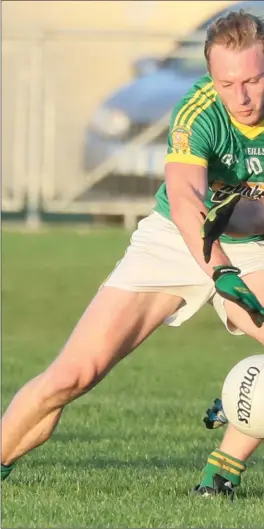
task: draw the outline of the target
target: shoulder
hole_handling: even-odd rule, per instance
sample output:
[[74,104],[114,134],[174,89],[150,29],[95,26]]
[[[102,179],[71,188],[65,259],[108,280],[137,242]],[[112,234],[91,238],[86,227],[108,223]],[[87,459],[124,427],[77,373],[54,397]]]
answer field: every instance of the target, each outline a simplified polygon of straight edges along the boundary
[[225,112],[219,100],[210,75],[206,74],[198,80],[178,103],[174,106],[171,119],[171,129],[183,127],[189,130],[202,127],[204,132],[204,127],[211,131],[215,121],[216,125],[219,120],[219,113]]

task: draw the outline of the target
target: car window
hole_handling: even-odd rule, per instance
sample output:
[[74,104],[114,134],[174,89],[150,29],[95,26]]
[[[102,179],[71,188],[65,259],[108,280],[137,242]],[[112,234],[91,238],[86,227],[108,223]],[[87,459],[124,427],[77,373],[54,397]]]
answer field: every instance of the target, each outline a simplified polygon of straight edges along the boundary
[[189,45],[184,48],[184,54],[178,54],[178,49],[173,52],[159,63],[159,68],[174,70],[181,73],[191,71],[193,72],[198,71],[202,71],[206,69],[206,65],[203,53],[203,44],[202,41],[199,45],[192,43],[188,43]]
[[199,26],[198,30],[206,30],[206,29],[215,19],[225,15],[230,11],[240,11],[238,10],[242,9],[245,11],[247,11],[257,15],[264,16],[264,1],[260,0],[256,1],[244,2],[238,2],[229,7],[224,9],[219,12],[215,13],[211,18],[206,20],[203,24]]
[[239,2],[231,6],[217,13],[205,22],[183,40],[177,43],[177,46],[167,57],[160,61],[159,67],[177,71],[186,72],[191,71],[195,73],[197,71],[203,71],[206,69],[206,65],[204,57],[204,43],[207,27],[217,18],[225,15],[231,10],[239,11],[242,7],[244,10],[264,17],[264,1]]

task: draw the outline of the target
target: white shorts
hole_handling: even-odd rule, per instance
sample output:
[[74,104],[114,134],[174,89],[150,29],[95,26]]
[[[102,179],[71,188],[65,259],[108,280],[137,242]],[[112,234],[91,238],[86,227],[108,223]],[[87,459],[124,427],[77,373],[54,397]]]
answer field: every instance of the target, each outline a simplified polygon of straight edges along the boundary
[[[130,243],[122,260],[117,263],[113,271],[102,285],[116,287],[124,290],[150,292],[161,292],[176,295],[182,298],[186,302],[176,312],[163,322],[172,326],[179,326],[190,318],[203,306],[208,302],[212,304],[229,332],[233,334],[243,334],[240,330],[233,327],[228,320],[225,310],[223,298],[215,290],[214,282],[200,267],[193,257],[174,223],[153,211],[149,216],[140,221],[137,229],[132,235]],[[264,241],[233,244],[222,243],[222,248],[234,266],[238,267],[241,271],[241,276],[264,269]]]

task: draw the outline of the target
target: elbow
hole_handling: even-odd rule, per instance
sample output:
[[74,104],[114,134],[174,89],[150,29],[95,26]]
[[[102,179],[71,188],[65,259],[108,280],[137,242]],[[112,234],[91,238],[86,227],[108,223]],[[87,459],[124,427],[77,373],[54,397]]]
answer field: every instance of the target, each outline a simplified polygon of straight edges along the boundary
[[181,228],[187,221],[188,223],[188,219],[190,212],[190,205],[181,199],[178,200],[174,202],[171,206],[171,219],[175,225],[179,228]]
[[196,222],[203,223],[204,219],[203,215],[207,214],[206,213],[206,209],[203,202],[196,195],[191,197],[180,197],[171,204],[171,219],[180,231],[188,229],[189,232],[190,226],[194,221]]

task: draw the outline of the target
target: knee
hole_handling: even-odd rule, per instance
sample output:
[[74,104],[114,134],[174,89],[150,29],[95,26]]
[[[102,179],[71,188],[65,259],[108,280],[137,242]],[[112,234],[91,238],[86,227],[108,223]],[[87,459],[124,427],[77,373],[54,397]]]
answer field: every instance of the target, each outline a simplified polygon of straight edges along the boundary
[[49,409],[53,409],[57,407],[61,407],[72,401],[79,396],[85,393],[94,386],[99,378],[96,361],[93,359],[86,360],[85,365],[79,365],[72,362],[69,363],[63,362],[58,359],[43,373],[42,378],[40,394],[40,400],[42,400]]

